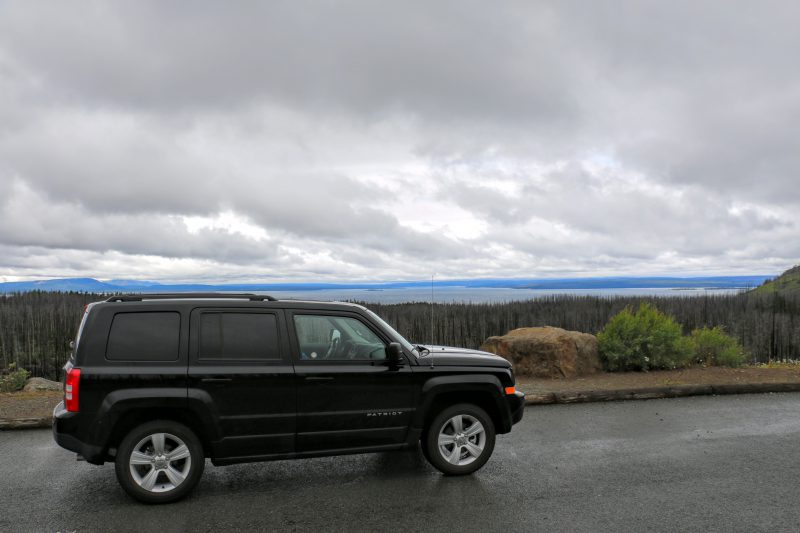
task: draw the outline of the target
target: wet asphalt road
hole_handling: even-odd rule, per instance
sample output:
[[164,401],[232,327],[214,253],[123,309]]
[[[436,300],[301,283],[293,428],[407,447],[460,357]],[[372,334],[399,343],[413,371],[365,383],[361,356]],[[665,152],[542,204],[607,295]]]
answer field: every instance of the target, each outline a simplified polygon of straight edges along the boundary
[[419,452],[389,453],[218,467],[209,465],[195,492],[182,502],[158,507],[141,505],[129,499],[116,483],[113,465],[98,467],[75,461],[74,455],[55,446],[48,430],[0,432],[0,531],[280,531],[670,531],[800,531],[800,394],[782,394],[688,398],[617,403],[528,407],[522,422],[508,435],[500,436],[491,462],[471,477],[445,478],[426,463]]

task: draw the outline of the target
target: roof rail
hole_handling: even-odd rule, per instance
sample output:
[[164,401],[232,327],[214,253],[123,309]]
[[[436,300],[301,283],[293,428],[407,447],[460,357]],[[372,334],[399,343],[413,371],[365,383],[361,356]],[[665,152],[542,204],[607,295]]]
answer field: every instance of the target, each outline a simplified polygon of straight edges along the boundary
[[279,301],[275,298],[268,295],[258,295],[250,293],[220,293],[216,292],[204,293],[197,293],[187,292],[185,293],[165,293],[143,294],[129,294],[112,296],[105,301],[108,302],[121,302],[151,300],[166,299],[247,299],[250,301]]

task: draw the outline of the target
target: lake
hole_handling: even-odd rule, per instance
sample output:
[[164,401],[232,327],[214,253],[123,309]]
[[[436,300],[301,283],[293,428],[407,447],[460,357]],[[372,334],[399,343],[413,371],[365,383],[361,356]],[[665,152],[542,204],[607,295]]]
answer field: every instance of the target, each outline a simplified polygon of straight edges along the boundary
[[432,298],[430,289],[416,287],[392,289],[327,289],[304,291],[272,291],[266,292],[280,299],[300,299],[334,301],[343,301],[352,300],[373,303],[391,304],[417,301],[443,303],[497,303],[528,300],[557,295],[585,296],[585,295],[606,297],[623,296],[694,297],[709,295],[733,295],[747,289],[735,288],[722,289],[716,288],[700,288],[686,289],[664,288],[621,288],[599,289],[527,289],[448,287],[435,287]]

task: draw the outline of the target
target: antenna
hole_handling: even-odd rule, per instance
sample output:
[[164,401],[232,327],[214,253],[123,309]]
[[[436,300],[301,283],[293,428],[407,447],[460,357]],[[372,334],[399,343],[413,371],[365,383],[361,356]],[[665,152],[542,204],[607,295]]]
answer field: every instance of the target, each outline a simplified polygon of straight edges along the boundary
[[431,278],[431,288],[430,311],[430,319],[431,333],[430,342],[434,344],[434,283],[434,279],[435,273],[432,273]]

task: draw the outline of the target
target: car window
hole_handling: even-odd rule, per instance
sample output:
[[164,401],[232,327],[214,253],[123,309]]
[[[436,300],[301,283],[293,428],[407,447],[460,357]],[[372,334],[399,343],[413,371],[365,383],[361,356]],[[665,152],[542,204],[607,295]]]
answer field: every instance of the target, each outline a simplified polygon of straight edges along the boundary
[[268,313],[217,312],[204,312],[200,314],[198,358],[202,360],[214,359],[250,361],[280,360],[280,356],[276,315]]
[[312,315],[298,314],[293,316],[299,347],[299,358],[305,360],[381,360],[386,359],[385,343],[364,323],[356,318],[330,315]]
[[106,359],[116,361],[146,361],[150,362],[167,361],[178,361],[179,352],[180,315],[176,312],[129,312],[115,314],[111,325],[106,352]]

